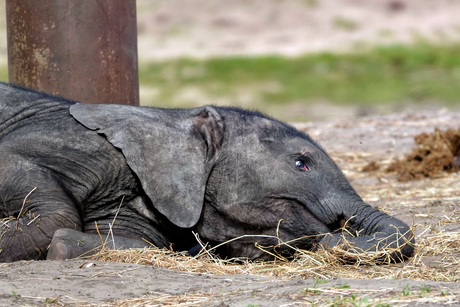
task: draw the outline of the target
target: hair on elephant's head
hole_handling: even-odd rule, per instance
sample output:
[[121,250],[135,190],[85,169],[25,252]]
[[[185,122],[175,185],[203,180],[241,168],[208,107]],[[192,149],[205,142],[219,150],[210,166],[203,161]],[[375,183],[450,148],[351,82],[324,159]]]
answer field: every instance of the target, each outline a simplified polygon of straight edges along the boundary
[[[138,177],[146,194],[157,211],[178,227],[192,229],[198,233],[202,240],[214,246],[227,241],[218,250],[221,255],[229,257],[268,258],[269,254],[262,248],[288,256],[294,252],[293,247],[304,249],[326,248],[341,245],[352,251],[376,251],[389,248],[397,261],[413,253],[413,239],[408,226],[399,220],[377,210],[364,202],[351,186],[341,171],[324,150],[307,135],[286,124],[257,113],[234,108],[206,107],[188,110],[168,110],[119,106],[77,104],[71,108],[71,114],[84,125],[105,135],[112,144],[123,152],[128,164]],[[349,229],[345,234],[341,229],[345,223]]]

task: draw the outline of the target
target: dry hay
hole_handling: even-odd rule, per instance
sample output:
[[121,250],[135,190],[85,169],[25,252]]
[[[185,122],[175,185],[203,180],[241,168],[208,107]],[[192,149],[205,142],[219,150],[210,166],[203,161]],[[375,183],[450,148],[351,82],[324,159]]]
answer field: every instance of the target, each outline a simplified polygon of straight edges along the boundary
[[202,304],[211,302],[211,300],[228,295],[229,294],[204,293],[190,293],[182,295],[173,295],[162,293],[152,293],[147,297],[142,297],[116,301],[116,306],[121,307],[146,306],[199,306]]
[[[177,253],[167,249],[160,249],[153,247],[141,249],[115,250],[104,248],[90,258],[95,260],[130,263],[149,265],[193,273],[200,273],[221,275],[230,274],[257,274],[281,279],[302,278],[319,278],[328,279],[336,277],[345,278],[373,279],[377,278],[396,279],[405,278],[415,280],[426,280],[460,282],[460,263],[458,259],[460,252],[460,232],[441,232],[433,234],[427,234],[431,231],[427,228],[417,239],[415,256],[405,263],[390,263],[388,256],[391,251],[352,253],[340,247],[315,252],[298,249],[294,260],[285,260],[278,258],[272,261],[223,260],[205,251],[194,257],[188,256],[184,253]],[[351,257],[353,261],[344,262],[344,258],[350,260]]]
[[[460,232],[454,232],[447,233],[441,232],[431,234],[430,229],[425,229],[417,239],[416,247],[417,251],[415,256],[405,263],[377,265],[372,261],[376,256],[363,254],[355,258],[355,264],[344,264],[343,257],[345,251],[338,248],[314,252],[298,250],[296,257],[293,261],[283,261],[278,258],[274,261],[256,262],[244,261],[239,263],[232,261],[225,261],[205,252],[195,257],[191,257],[181,253],[175,253],[167,249],[160,249],[153,247],[141,249],[121,250],[111,250],[104,248],[92,258],[104,261],[115,261],[150,265],[192,273],[200,273],[214,275],[237,274],[246,274],[259,275],[281,279],[298,279],[313,278],[317,281],[334,278],[371,279],[406,279],[415,280],[460,282]],[[448,303],[455,300],[455,296],[444,294],[440,295],[435,293],[426,296],[408,295],[402,296],[395,292],[388,292],[388,289],[377,290],[367,289],[343,289],[338,288],[322,289],[313,287],[307,288],[302,292],[291,298],[306,302],[331,305],[332,300],[337,300],[338,306],[357,306],[366,295],[371,295],[373,303],[379,303],[379,296],[385,303]],[[151,293],[147,296],[116,301],[116,306],[137,306],[156,305],[193,306],[204,305],[221,300],[225,300],[232,296],[251,295],[252,290],[248,290],[246,294],[241,290],[234,293],[220,292],[193,292],[177,295],[162,293]]]
[[[444,131],[436,128],[433,133],[422,133],[413,137],[417,146],[405,158],[393,161],[386,169],[387,172],[396,172],[398,176],[397,179],[403,182],[426,177],[433,178],[443,177],[446,172],[455,172],[459,170],[460,162],[460,129],[451,129]],[[375,161],[372,161],[361,170],[366,171],[377,171],[381,166]]]

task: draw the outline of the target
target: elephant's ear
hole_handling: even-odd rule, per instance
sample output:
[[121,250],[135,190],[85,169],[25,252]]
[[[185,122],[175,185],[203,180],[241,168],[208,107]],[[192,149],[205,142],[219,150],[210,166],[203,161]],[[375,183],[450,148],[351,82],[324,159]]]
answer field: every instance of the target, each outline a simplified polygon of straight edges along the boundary
[[179,227],[188,228],[196,224],[200,217],[204,200],[205,186],[217,151],[222,143],[224,128],[222,119],[218,112],[212,107],[205,107],[188,110],[172,110],[114,105],[77,104],[70,107],[70,114],[84,126],[106,136],[109,142],[122,151],[130,168],[135,172],[139,179],[145,192],[157,210]]

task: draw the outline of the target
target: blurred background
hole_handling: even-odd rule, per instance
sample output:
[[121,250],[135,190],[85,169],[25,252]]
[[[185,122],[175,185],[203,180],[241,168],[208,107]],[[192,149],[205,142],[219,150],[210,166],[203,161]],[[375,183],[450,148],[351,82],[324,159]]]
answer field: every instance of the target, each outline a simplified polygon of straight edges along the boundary
[[[277,118],[293,122],[351,118],[368,115],[443,109],[460,110],[460,1],[450,0],[189,0],[137,0],[140,100],[142,105],[165,107],[190,107],[207,104],[237,106],[259,110]],[[5,0],[0,0],[0,81],[8,81],[7,62]]]

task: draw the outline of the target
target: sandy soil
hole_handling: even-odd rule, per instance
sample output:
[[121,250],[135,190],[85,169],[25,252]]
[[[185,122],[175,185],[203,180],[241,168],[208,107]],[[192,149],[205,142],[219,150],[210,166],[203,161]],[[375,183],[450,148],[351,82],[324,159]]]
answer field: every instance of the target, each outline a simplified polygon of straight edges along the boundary
[[[2,267],[0,297],[3,306],[34,305],[45,305],[53,302],[58,305],[92,305],[116,306],[118,302],[107,303],[108,300],[124,299],[148,296],[154,298],[148,301],[149,305],[211,306],[310,306],[305,289],[314,287],[315,279],[281,281],[264,277],[243,275],[212,276],[201,274],[193,274],[167,270],[159,268],[118,263],[86,262],[80,260],[63,262],[18,262]],[[323,297],[348,296],[354,293],[367,294],[371,297],[391,297],[394,303],[405,301],[397,297],[408,284],[410,291],[417,291],[421,285],[429,285],[433,291],[439,292],[448,288],[452,294],[460,295],[460,287],[458,283],[413,281],[409,280],[380,280],[376,282],[354,279],[334,279],[315,287]],[[436,298],[429,297],[414,301],[419,305],[436,303]],[[453,298],[450,295],[439,301],[443,303],[452,302]],[[349,285],[348,289],[340,290],[340,285]],[[134,300],[125,304],[137,304]]]
[[[435,270],[439,265],[450,266],[456,279],[451,282],[441,281],[397,279],[351,279],[333,278],[326,283],[314,286],[316,277],[287,280],[279,280],[267,277],[248,275],[215,275],[181,272],[142,265],[76,260],[61,262],[37,261],[0,264],[0,300],[2,304],[47,305],[45,303],[83,305],[118,305],[123,300],[131,299],[125,304],[143,306],[141,299],[150,298],[149,304],[192,306],[242,306],[257,305],[261,306],[304,305],[310,306],[312,301],[320,305],[341,296],[350,298],[354,295],[376,299],[390,304],[429,305],[445,303],[460,304],[460,282],[458,257],[448,261],[441,255],[425,259],[420,265]],[[460,218],[460,173],[452,173],[437,179],[425,179],[407,182],[398,182],[395,174],[389,174],[382,171],[362,172],[361,168],[371,161],[377,161],[386,166],[392,159],[410,152],[414,144],[413,136],[422,132],[432,132],[435,127],[443,129],[457,127],[460,120],[460,113],[441,112],[395,115],[380,117],[368,117],[355,121],[338,121],[298,124],[299,128],[308,132],[326,148],[342,168],[352,183],[366,201],[414,226],[417,235],[429,229],[434,232],[460,232]],[[407,284],[411,292],[416,293],[423,286],[430,287],[430,296],[407,297],[400,295]],[[402,269],[407,263],[393,265]],[[340,289],[340,285],[349,285],[347,289]],[[448,290],[448,295],[441,295]],[[308,287],[311,291],[305,292]]]
[[[185,56],[196,57],[276,53],[291,55],[324,50],[340,51],[359,48],[376,43],[405,42],[426,38],[439,42],[458,40],[460,35],[459,24],[460,2],[448,0],[344,0],[339,3],[335,0],[284,0],[280,1],[250,0],[220,1],[138,0],[139,40],[139,61]],[[73,260],[64,262],[20,262],[0,265],[0,305],[120,305],[122,300],[132,299],[127,305],[142,304],[137,298],[150,297],[149,305],[259,306],[310,306],[313,301],[321,305],[338,297],[367,296],[371,299],[382,299],[389,304],[426,306],[436,304],[460,305],[460,281],[458,277],[454,282],[425,280],[357,279],[334,278],[323,284],[316,285],[317,292],[305,292],[305,288],[313,288],[316,278],[281,280],[261,276],[241,275],[222,276],[179,272],[141,265]],[[373,160],[387,166],[393,158],[409,153],[414,145],[413,136],[421,132],[432,132],[434,128],[459,128],[460,113],[435,111],[426,113],[394,115],[382,117],[363,117],[358,119],[297,124],[298,127],[308,132],[321,143],[342,168],[353,185],[366,201],[414,226],[417,235],[429,228],[434,232],[460,232],[460,174],[454,173],[438,179],[426,179],[402,183],[397,181],[395,176],[382,171],[362,172],[362,168]],[[424,260],[420,268],[436,270],[440,266],[450,266],[454,272],[459,270],[459,256],[448,261],[439,256]],[[0,62],[6,62],[6,37],[4,13],[4,0],[0,0]],[[408,283],[410,292],[417,292],[422,284],[433,289],[428,297],[412,297],[408,300],[400,294]],[[352,118],[356,112],[338,108],[338,116]],[[349,285],[348,289],[338,289],[343,284]],[[325,112],[320,108],[314,112]]]

